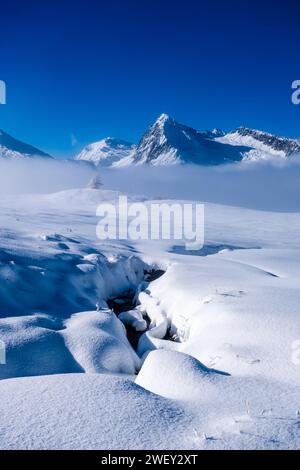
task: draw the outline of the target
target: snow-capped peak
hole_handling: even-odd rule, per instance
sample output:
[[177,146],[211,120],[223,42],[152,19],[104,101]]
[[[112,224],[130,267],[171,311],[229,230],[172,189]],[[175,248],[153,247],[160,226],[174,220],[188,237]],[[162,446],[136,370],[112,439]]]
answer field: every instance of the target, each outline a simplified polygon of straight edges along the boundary
[[4,131],[0,129],[0,158],[12,159],[27,158],[31,157],[32,158],[52,158],[51,156],[44,152],[30,145],[20,141],[12,137]]
[[156,124],[160,124],[159,123],[163,124],[168,121],[172,119],[168,114],[164,113],[163,113],[157,118],[156,123]]
[[165,113],[159,116],[159,117],[143,136],[133,153],[128,163],[139,164],[149,163],[153,165],[164,165],[188,163],[193,163],[207,165],[213,165],[223,163],[227,161],[240,161],[243,157],[242,152],[247,149],[226,145],[222,145],[214,140],[216,136],[225,135],[222,131],[215,129],[212,131],[200,132],[188,126],[179,123],[174,119]]
[[164,133],[166,126],[175,125],[176,125],[176,121],[166,113],[162,113],[150,127],[149,129],[153,130],[152,131],[157,133],[158,132]]
[[131,143],[127,142],[123,140],[111,137],[106,137],[106,138],[88,145],[74,158],[77,160],[83,160],[91,162],[96,165],[107,166],[113,166],[122,159],[129,156],[133,151],[135,146]]
[[225,135],[225,132],[222,130],[218,128],[214,128],[211,132],[211,134],[215,137],[220,137]]

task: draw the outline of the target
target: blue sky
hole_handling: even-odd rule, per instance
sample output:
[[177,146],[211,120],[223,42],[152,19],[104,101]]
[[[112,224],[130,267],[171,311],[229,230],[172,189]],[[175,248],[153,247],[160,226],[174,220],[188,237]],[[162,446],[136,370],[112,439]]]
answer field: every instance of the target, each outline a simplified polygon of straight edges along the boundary
[[288,136],[300,136],[300,107],[291,103],[291,82],[300,78],[299,53],[300,6],[298,0],[251,0],[208,1],[192,0],[123,0],[35,1],[17,2],[1,2],[0,57],[0,79],[7,82],[7,104],[0,107],[0,128],[15,136],[59,157],[71,156],[85,144],[107,136],[114,136],[136,142],[147,126],[162,112],[168,113],[179,121],[199,129],[218,127],[229,130],[241,125],[257,128]]

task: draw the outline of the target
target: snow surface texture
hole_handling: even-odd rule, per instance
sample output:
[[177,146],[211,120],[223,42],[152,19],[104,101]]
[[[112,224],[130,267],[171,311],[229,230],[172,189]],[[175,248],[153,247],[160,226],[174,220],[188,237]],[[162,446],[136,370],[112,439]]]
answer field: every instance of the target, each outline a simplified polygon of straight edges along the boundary
[[[207,203],[205,207],[205,246],[197,252],[186,251],[183,244],[172,241],[101,241],[96,238],[96,208],[99,202],[116,201],[119,195],[106,184],[105,189],[78,189],[45,195],[2,196],[0,202],[0,339],[6,343],[6,364],[0,364],[0,448],[5,449],[173,449],[296,449],[300,446],[299,357],[296,350],[300,335],[299,307],[300,251],[300,213],[265,211]],[[118,317],[108,308],[108,299],[121,299],[130,293],[138,302]],[[122,321],[140,335],[136,352],[129,344]],[[167,272],[149,284],[144,272],[152,267],[159,267]],[[135,195],[130,198],[150,204],[151,200]],[[128,190],[135,182],[127,178]]]

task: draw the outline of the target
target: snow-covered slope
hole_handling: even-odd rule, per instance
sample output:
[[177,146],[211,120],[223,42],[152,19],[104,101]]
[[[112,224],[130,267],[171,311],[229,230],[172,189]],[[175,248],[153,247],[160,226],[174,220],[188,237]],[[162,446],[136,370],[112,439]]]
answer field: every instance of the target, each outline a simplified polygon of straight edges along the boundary
[[217,142],[215,138],[222,136],[223,132],[219,130],[201,132],[177,122],[172,118],[166,114],[162,114],[143,136],[131,157],[127,158],[125,162],[120,162],[121,165],[125,164],[142,164],[146,163],[154,165],[164,165],[188,163],[193,163],[205,165],[215,165],[227,162],[234,162],[242,160],[243,153],[250,149],[240,146],[235,146]]
[[134,145],[128,142],[115,138],[108,137],[97,142],[88,145],[74,158],[77,160],[83,160],[91,162],[96,165],[105,166],[112,166],[121,159],[130,155],[134,149]]
[[[205,247],[197,252],[187,251],[172,240],[98,240],[95,235],[97,204],[118,202],[119,192],[85,189],[43,195],[3,196],[0,200],[0,337],[6,348],[6,364],[0,364],[0,449],[237,449],[299,449],[299,378],[300,348],[299,344],[300,214],[268,212],[206,203]],[[132,349],[120,320],[108,307],[107,299],[123,300],[122,295],[130,290],[139,294],[136,309],[150,320],[149,329],[140,339],[136,352]],[[159,263],[165,275],[146,283],[144,269]]]
[[285,159],[292,156],[292,155],[300,153],[300,139],[293,139],[285,137],[279,137],[266,132],[242,127],[216,139],[221,143],[241,146],[240,145],[251,147],[253,149],[246,153],[245,158],[257,160],[275,157],[280,157]]
[[48,158],[52,158],[51,156],[36,148],[32,146],[22,142],[12,137],[0,129],[0,158],[26,158],[31,157]]

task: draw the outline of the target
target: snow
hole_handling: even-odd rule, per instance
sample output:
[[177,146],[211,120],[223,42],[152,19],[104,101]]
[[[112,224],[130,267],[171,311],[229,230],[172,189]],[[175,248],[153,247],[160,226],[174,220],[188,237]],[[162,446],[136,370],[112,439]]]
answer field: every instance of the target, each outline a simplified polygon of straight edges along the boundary
[[[265,210],[263,192],[259,193],[253,208],[245,208],[252,200],[242,201],[240,188],[230,194],[236,205],[205,202],[205,245],[200,251],[187,251],[183,244],[167,241],[99,240],[96,236],[96,207],[101,202],[117,202],[121,190],[113,187],[118,178],[123,181],[122,193],[131,193],[128,201],[142,201],[148,206],[157,194],[157,183],[167,185],[168,181],[149,170],[147,179],[140,172],[139,185],[135,183],[137,174],[114,169],[115,179],[104,176],[102,189],[80,188],[45,194],[2,195],[0,203],[0,339],[6,345],[6,364],[0,364],[0,449],[295,449],[299,448],[299,363],[294,359],[295,345],[300,337],[299,306],[300,250],[300,213],[290,195],[298,196],[299,186],[295,183],[299,169],[292,167],[291,173],[281,172],[285,179],[290,173],[294,193],[285,194],[285,184],[277,188],[277,196],[285,199],[285,208],[279,213],[274,194],[272,210]],[[118,318],[108,307],[108,301],[114,299],[122,306],[122,296],[132,296],[132,306],[125,308]],[[180,202],[180,166],[173,175],[170,171],[168,191]],[[193,188],[193,195],[199,194],[195,170],[186,168],[182,174]],[[129,324],[139,337],[137,351],[133,349],[125,335]],[[145,273],[158,268],[167,272],[150,283]],[[271,172],[265,172],[265,192],[270,191]],[[143,187],[154,196],[138,195],[138,187]],[[220,178],[230,178],[230,173],[220,172]],[[214,173],[205,172],[208,184]],[[250,171],[242,176],[253,181]],[[246,188],[252,194],[253,184]]]
[[139,385],[154,393],[171,399],[187,401],[197,401],[198,398],[208,400],[212,398],[218,386],[222,387],[226,375],[212,369],[207,368],[192,356],[176,351],[159,350],[148,352],[148,354],[135,382]]
[[52,158],[51,156],[32,146],[22,142],[12,137],[0,129],[0,158],[16,159],[23,158],[33,157],[38,158]]
[[124,325],[129,325],[133,327],[136,331],[145,331],[147,328],[147,324],[146,320],[143,319],[143,315],[141,311],[138,309],[134,309],[136,310],[131,310],[124,312],[123,312],[118,316],[119,320],[121,320]]
[[74,358],[86,373],[103,373],[108,372],[128,374],[134,374],[140,368],[140,360],[129,344],[126,335],[126,331],[121,322],[110,309],[104,309],[94,312],[81,312],[73,315],[70,319],[66,321],[66,328],[63,332],[66,345]]
[[151,329],[147,332],[140,338],[137,351],[141,358],[147,351],[158,348],[161,343],[162,338],[164,338],[167,332],[168,322],[166,317],[160,307],[159,301],[154,298],[145,292],[141,292],[138,299],[141,306],[141,310],[147,314],[151,321]]
[[232,162],[241,161],[243,157],[243,152],[251,149],[244,147],[239,147],[219,142],[215,138],[216,132],[200,132],[192,128],[179,123],[166,114],[162,114],[146,132],[133,152],[131,156],[124,161],[120,162],[119,166],[122,166],[135,164],[139,165],[147,163],[156,166],[164,166],[187,163],[194,163],[204,165],[218,165],[228,161]]
[[199,131],[178,122],[167,114],[163,112],[141,137],[137,146],[114,138],[107,138],[86,146],[74,159],[81,161],[88,161],[103,167],[125,168],[129,166],[149,164],[155,166],[172,166],[182,164],[195,164],[203,166],[212,165],[221,165],[225,163],[250,162],[265,162],[271,161],[281,165],[285,164],[287,159],[297,156],[300,152],[300,140],[284,137],[280,137],[258,130],[241,127],[228,133],[216,128],[210,131]]
[[113,166],[120,160],[127,157],[132,153],[134,149],[134,145],[123,140],[109,137],[106,138],[88,145],[75,157],[75,160],[92,162],[97,166]]
[[153,394],[140,387],[127,378],[101,374],[69,374],[43,377],[12,379],[0,382],[0,393],[1,397],[0,408],[1,419],[0,428],[0,449],[7,449],[125,449],[150,448],[156,449],[189,447],[190,440],[182,434],[190,419],[184,412],[179,404]]
[[62,321],[46,315],[36,315],[32,316],[10,317],[0,319],[0,336],[6,347],[6,352],[7,364],[0,367],[0,378],[5,379],[13,377],[31,376],[49,374],[57,374],[69,372],[81,372],[82,370],[76,363],[68,350],[65,346],[61,332],[63,325]]
[[300,152],[300,140],[274,136],[271,134],[257,130],[244,128],[240,128],[236,130],[218,138],[216,140],[221,143],[235,145],[242,145],[253,148],[251,150],[246,152],[244,158],[245,160],[250,161],[271,160],[275,158],[275,161],[280,160],[284,161],[287,157]]

